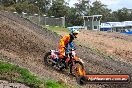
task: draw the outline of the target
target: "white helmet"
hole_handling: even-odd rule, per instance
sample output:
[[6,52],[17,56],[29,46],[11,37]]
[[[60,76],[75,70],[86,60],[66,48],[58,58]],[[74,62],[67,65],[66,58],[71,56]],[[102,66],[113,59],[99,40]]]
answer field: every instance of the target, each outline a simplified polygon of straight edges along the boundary
[[71,33],[76,34],[78,34],[81,33],[77,30],[75,30]]
[[71,35],[74,37],[72,38],[77,38],[77,36],[80,32],[77,30],[72,30]]

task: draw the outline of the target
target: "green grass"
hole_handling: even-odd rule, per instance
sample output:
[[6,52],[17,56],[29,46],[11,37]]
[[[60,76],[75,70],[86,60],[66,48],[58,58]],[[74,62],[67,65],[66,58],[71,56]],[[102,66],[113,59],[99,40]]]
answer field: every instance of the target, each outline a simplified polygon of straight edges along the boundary
[[51,80],[49,80],[47,81],[39,78],[26,69],[24,68],[22,68],[18,66],[5,62],[0,61],[0,79],[10,81],[12,82],[13,81],[25,84],[33,88],[68,88],[68,85],[67,87],[64,83],[62,84],[61,84],[55,81]]
[[63,85],[61,85],[54,81],[49,80],[47,81],[46,82],[47,88],[67,88]]
[[48,29],[49,30],[53,31],[54,32],[58,32],[56,33],[64,31],[62,32],[68,32],[69,33],[71,31],[66,28],[57,26],[45,26],[47,27],[43,26],[41,26]]

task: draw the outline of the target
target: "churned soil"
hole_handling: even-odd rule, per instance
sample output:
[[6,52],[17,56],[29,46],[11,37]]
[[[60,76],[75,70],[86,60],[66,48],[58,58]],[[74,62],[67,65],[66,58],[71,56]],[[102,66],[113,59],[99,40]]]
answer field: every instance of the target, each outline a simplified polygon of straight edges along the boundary
[[78,36],[78,40],[82,43],[86,45],[85,46],[89,45],[93,48],[95,48],[101,51],[106,54],[116,56],[114,57],[120,58],[122,58],[120,59],[126,62],[132,63],[132,35],[128,35],[116,33],[105,32],[93,31],[86,31],[84,30],[80,32],[83,32]]
[[[26,68],[40,77],[46,79],[60,80],[64,80],[66,84],[77,87],[82,88],[130,88],[132,87],[132,83],[131,82],[126,84],[87,84],[83,86],[78,85],[75,78],[67,75],[67,73],[60,72],[56,70],[52,69],[48,67],[43,64],[43,58],[46,52],[47,52],[51,49],[57,49],[58,44],[59,40],[61,37],[55,33],[36,25],[31,22],[11,13],[2,11],[0,13],[0,54],[7,58],[1,59],[15,64]],[[80,42],[77,46],[77,55],[84,60],[85,64],[84,63],[86,70],[88,67],[88,74],[129,74],[132,78],[132,65],[130,64],[125,63],[125,62],[112,59],[106,59],[98,54],[93,52],[90,48],[86,47],[87,43],[88,45],[93,44],[88,42],[87,38],[83,38],[86,40],[81,39],[77,40]],[[132,42],[128,39],[130,38],[124,37],[122,36],[120,39],[124,38],[124,41]],[[113,38],[117,37],[115,34],[115,37],[114,37],[108,34],[108,37]],[[87,32],[81,32],[85,35],[87,35]],[[85,36],[80,35],[80,38],[82,38]],[[95,35],[99,36],[95,31]],[[103,34],[107,35],[106,33]],[[97,42],[99,41],[94,40]]]
[[0,88],[31,88],[23,84],[19,83],[12,83],[4,80],[0,80]]

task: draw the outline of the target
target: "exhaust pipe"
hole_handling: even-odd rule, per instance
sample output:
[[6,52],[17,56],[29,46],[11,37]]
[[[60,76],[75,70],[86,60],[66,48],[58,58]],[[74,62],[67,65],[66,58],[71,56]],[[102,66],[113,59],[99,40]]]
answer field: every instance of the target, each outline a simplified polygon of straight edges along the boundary
[[48,60],[55,64],[58,63],[52,59],[50,59]]

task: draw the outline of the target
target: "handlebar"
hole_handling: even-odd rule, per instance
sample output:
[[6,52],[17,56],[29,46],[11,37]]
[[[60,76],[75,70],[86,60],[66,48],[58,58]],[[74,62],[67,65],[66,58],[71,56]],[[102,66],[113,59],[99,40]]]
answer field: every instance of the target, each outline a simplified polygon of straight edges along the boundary
[[[77,50],[75,48],[71,48],[69,49],[68,50],[72,51]],[[66,50],[68,49],[66,47],[63,48],[66,49]]]

